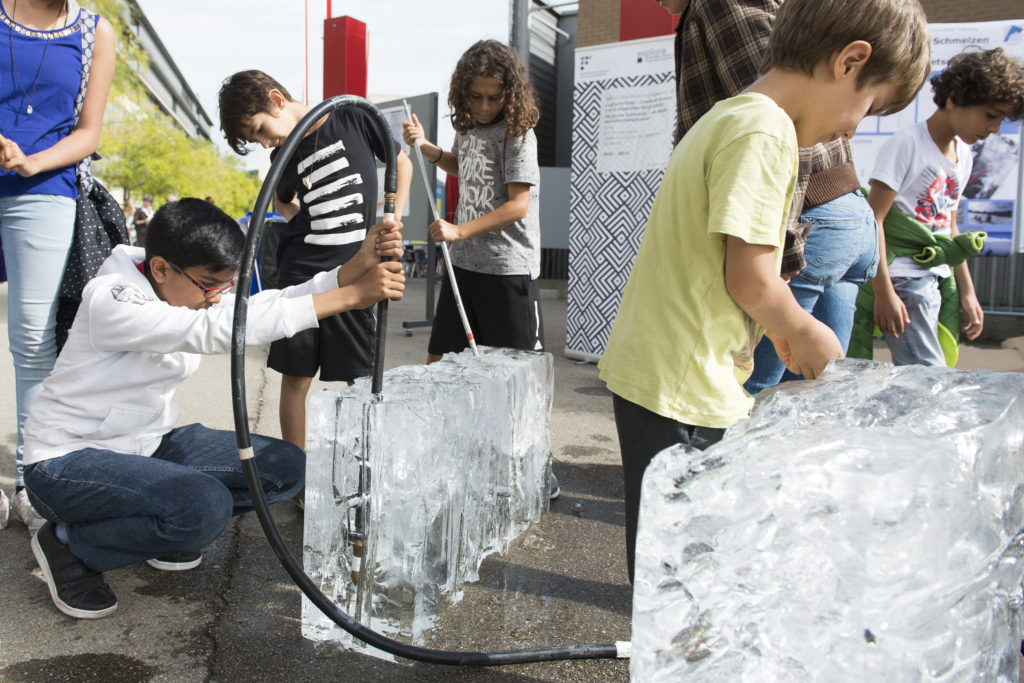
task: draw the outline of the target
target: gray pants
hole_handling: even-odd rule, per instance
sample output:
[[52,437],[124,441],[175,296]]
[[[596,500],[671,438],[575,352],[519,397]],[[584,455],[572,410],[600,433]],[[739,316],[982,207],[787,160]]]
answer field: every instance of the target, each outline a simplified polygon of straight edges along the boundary
[[[911,323],[905,327],[903,334],[896,338],[887,332],[883,332],[885,341],[889,347],[895,365],[909,365],[916,364],[941,367],[946,367],[945,356],[938,339],[938,322],[941,303],[941,297],[938,287],[938,277],[930,273],[918,278],[896,277],[892,278],[894,289],[907,308]],[[955,334],[957,330],[950,330]]]

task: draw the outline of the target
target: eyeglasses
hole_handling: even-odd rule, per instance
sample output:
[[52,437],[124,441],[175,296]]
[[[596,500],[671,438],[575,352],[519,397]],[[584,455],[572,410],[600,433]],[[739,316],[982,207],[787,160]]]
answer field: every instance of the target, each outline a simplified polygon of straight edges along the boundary
[[168,264],[177,272],[183,275],[202,291],[205,298],[209,298],[220,295],[228,291],[236,284],[232,278],[227,286],[219,288],[208,288],[201,284],[186,273],[183,269],[168,260]]

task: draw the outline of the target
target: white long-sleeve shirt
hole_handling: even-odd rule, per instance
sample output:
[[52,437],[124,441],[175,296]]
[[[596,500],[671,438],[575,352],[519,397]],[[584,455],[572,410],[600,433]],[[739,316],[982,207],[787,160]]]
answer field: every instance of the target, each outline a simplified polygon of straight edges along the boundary
[[[144,249],[122,245],[116,248],[84,290],[81,305],[65,345],[39,395],[32,401],[24,432],[26,466],[88,447],[149,457],[155,451],[164,435],[174,427],[180,413],[172,398],[178,386],[199,367],[200,355],[230,352],[235,296],[227,293],[216,306],[198,310],[171,305],[159,298],[137,265],[144,260]],[[318,326],[311,295],[337,288],[337,269],[319,274],[303,284],[280,290],[266,290],[249,298],[245,343],[252,345],[264,344]]]

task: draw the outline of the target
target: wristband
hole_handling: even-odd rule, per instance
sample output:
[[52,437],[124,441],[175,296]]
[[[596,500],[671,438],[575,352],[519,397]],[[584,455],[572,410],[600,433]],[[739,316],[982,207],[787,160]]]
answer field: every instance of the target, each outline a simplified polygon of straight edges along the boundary
[[439,156],[435,159],[431,161],[431,163],[436,165],[442,158],[444,153],[443,149],[439,147]]

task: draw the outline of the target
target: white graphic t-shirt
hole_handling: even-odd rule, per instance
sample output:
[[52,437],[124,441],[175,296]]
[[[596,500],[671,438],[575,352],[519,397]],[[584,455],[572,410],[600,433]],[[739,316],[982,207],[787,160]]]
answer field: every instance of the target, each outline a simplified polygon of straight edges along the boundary
[[[939,150],[928,131],[926,122],[920,122],[893,135],[881,150],[870,178],[885,184],[897,192],[894,203],[896,209],[930,228],[934,234],[950,234],[952,221],[957,211],[961,195],[969,180],[973,161],[970,147],[958,138],[954,138],[957,161],[951,161]],[[952,270],[946,265],[924,268],[908,257],[896,257],[889,266],[890,277],[921,277],[932,272],[939,277],[948,277]]]

